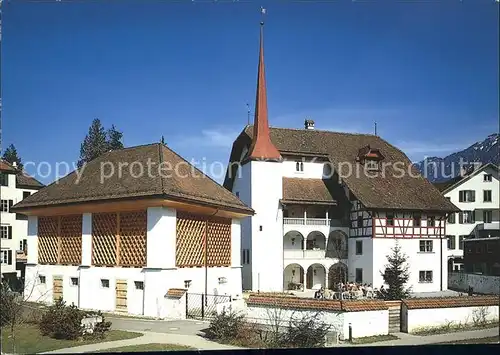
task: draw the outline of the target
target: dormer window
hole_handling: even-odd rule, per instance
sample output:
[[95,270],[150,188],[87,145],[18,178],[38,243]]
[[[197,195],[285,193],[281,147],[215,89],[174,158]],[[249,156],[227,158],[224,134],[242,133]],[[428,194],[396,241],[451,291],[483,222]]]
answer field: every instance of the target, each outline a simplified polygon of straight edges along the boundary
[[379,149],[373,148],[368,145],[359,150],[356,159],[357,162],[364,165],[367,171],[378,171],[380,168],[380,162],[385,158],[382,154]]
[[303,162],[297,161],[296,164],[296,172],[302,172],[304,171],[304,167]]
[[370,159],[368,160],[369,159],[365,160],[365,166],[368,171],[378,171],[379,169],[379,162],[376,160]]

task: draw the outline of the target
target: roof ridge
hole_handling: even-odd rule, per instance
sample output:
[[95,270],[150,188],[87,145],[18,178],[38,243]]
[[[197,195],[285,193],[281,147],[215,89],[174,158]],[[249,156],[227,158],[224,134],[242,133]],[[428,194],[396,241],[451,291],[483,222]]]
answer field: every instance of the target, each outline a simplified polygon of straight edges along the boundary
[[[271,129],[288,130],[292,131],[311,132],[329,133],[338,134],[343,134],[348,135],[361,136],[380,137],[373,134],[365,133],[360,133],[344,132],[316,129],[293,128],[279,127],[270,125],[269,128]],[[249,127],[253,127],[253,125],[249,125],[247,124],[244,129],[244,130]]]
[[199,172],[205,177],[209,179],[209,180],[217,185],[222,188],[229,193],[232,194],[231,192],[230,192],[226,189],[222,185],[218,183],[208,175],[206,173],[199,169],[193,164],[192,164],[176,152],[172,149],[166,146],[164,146],[164,148],[170,151],[175,155],[185,162],[191,167],[191,166]]

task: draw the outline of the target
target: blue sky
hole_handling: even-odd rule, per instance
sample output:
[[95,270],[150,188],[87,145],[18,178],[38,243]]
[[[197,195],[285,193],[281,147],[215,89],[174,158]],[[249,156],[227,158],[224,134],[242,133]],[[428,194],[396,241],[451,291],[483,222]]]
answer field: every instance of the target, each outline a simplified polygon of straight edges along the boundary
[[81,143],[93,118],[99,117],[107,128],[113,123],[124,132],[124,144],[128,146],[158,142],[163,134],[169,146],[188,159],[227,162],[232,142],[247,122],[246,104],[254,105],[258,51],[260,5],[266,7],[265,53],[270,123],[274,126],[300,128],[306,116],[314,120],[318,129],[372,133],[375,120],[381,136],[405,151],[412,160],[419,160],[426,156],[441,156],[466,147],[498,130],[498,4],[491,0],[451,0],[439,2],[351,1],[322,2],[262,1],[90,1],[29,3],[15,0],[4,0],[2,12],[2,147],[14,142],[23,160],[52,165],[52,175],[47,177],[47,165],[39,171],[27,169],[45,183],[53,181],[55,162],[77,163]]

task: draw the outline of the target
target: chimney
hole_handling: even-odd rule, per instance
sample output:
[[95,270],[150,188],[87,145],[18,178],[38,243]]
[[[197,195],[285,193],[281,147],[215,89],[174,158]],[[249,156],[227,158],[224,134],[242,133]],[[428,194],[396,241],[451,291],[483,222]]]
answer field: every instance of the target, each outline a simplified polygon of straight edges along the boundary
[[305,129],[313,130],[314,128],[314,121],[309,119],[306,119],[305,122]]
[[17,163],[14,161],[12,164],[13,167],[16,168],[17,168]]

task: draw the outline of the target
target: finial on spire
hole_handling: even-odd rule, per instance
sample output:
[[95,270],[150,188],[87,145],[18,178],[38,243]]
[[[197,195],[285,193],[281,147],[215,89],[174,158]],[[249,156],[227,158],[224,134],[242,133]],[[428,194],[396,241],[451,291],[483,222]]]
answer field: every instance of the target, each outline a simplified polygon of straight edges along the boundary
[[261,6],[261,21],[260,23],[262,27],[264,24],[264,16],[266,13],[266,9]]

